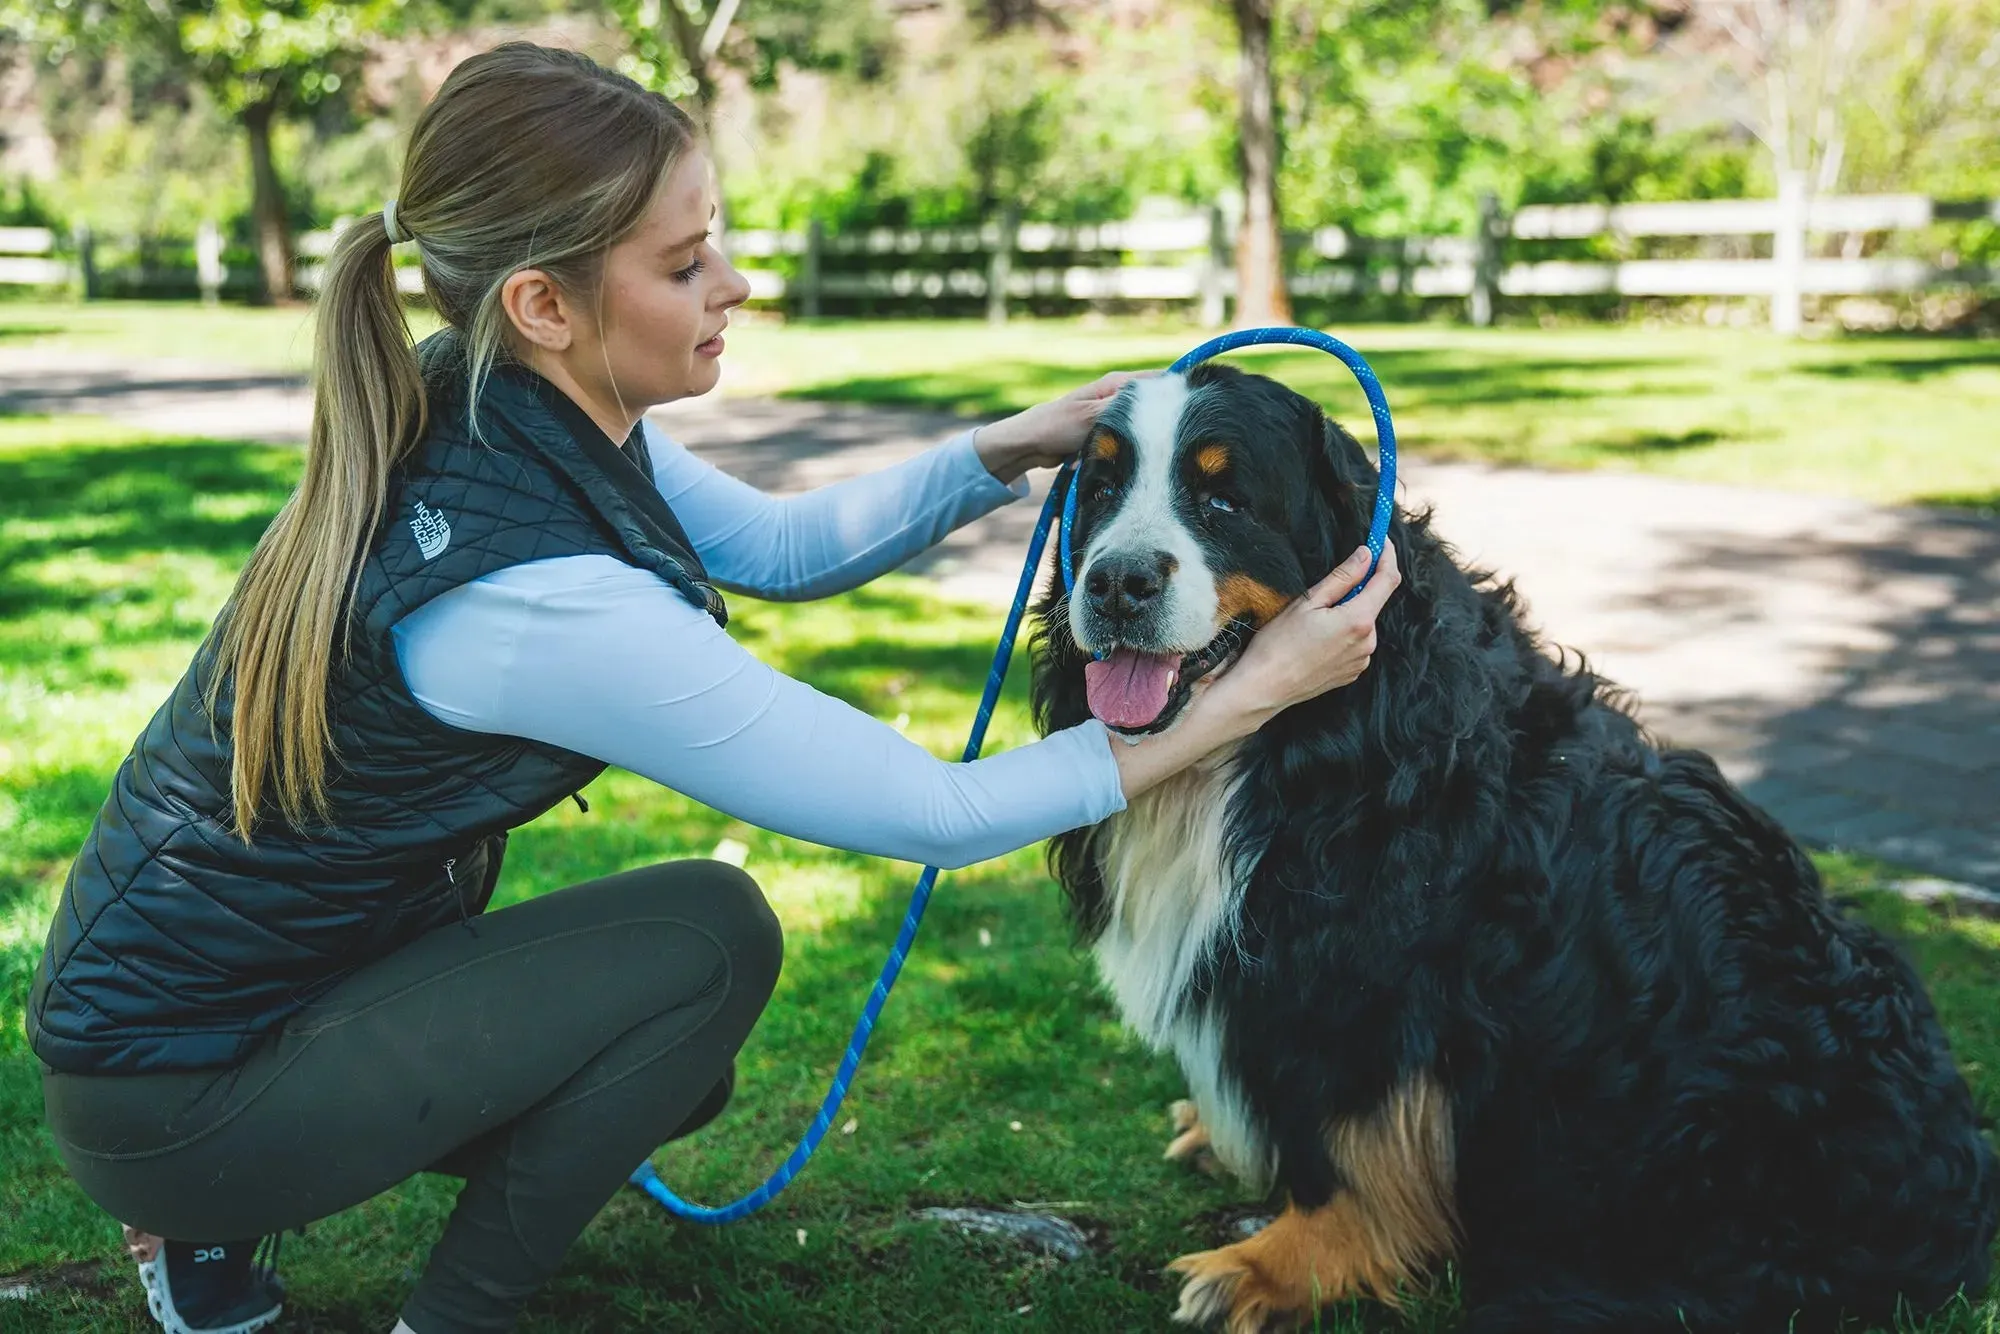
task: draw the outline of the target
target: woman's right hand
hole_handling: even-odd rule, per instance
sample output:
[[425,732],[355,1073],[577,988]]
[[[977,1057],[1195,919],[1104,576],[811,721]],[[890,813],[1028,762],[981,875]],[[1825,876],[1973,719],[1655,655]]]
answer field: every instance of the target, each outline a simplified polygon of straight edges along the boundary
[[1389,545],[1365,589],[1346,605],[1334,605],[1368,574],[1369,552],[1365,546],[1265,625],[1235,664],[1202,685],[1182,719],[1166,732],[1111,747],[1127,801],[1223,748],[1251,734],[1283,710],[1355,680],[1367,669],[1376,644],[1375,619],[1401,581],[1395,548]]
[[[1370,553],[1364,545],[1321,581],[1266,624],[1240,658],[1208,687],[1206,706],[1234,712],[1250,732],[1285,709],[1357,680],[1369,665],[1376,646],[1375,620],[1401,581],[1395,546],[1387,545],[1372,577],[1368,578]],[[1348,603],[1339,601],[1365,577],[1368,585]]]

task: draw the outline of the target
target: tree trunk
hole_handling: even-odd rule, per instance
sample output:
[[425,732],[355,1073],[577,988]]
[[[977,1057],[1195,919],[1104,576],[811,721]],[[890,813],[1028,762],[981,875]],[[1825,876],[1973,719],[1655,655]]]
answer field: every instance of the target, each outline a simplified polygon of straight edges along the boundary
[[248,132],[253,186],[252,210],[255,245],[263,280],[263,299],[281,305],[294,301],[292,244],[283,189],[274,165],[271,143],[271,127],[275,111],[275,100],[268,99],[245,108],[241,118]]
[[1244,200],[1242,225],[1237,240],[1237,325],[1291,324],[1292,315],[1287,292],[1278,197],[1279,156],[1271,49],[1274,0],[1231,0],[1239,35],[1239,163]]
[[715,216],[711,229],[712,241],[719,247],[724,244],[728,222],[726,202],[724,198],[724,168],[715,127],[716,104],[719,98],[718,63],[710,42],[718,45],[726,30],[730,15],[721,15],[724,27],[711,35],[698,28],[675,0],[662,0],[662,8],[677,50],[696,82],[695,103],[692,115],[704,140],[712,171],[715,193]]

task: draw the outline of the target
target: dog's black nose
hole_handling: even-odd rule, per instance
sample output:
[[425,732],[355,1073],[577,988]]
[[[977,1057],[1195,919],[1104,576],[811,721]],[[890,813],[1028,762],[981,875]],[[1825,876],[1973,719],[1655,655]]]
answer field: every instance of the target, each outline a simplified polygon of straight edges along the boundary
[[1166,552],[1108,555],[1094,564],[1087,573],[1085,588],[1091,608],[1108,620],[1116,622],[1148,612],[1161,593],[1176,563]]

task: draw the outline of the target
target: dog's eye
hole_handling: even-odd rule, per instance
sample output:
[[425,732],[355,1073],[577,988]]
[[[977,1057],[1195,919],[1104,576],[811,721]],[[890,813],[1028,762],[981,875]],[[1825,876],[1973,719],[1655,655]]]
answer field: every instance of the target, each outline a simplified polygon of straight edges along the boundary
[[1207,498],[1206,502],[1209,507],[1223,513],[1232,514],[1237,513],[1241,507],[1235,499],[1227,495],[1219,493],[1212,493]]
[[1101,481],[1091,488],[1089,494],[1089,499],[1096,503],[1108,502],[1115,494],[1115,485],[1108,481]]

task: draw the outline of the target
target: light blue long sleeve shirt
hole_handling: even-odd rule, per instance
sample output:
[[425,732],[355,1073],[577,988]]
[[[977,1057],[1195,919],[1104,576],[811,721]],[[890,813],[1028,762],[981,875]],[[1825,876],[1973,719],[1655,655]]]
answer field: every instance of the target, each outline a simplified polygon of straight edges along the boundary
[[[530,738],[631,770],[747,823],[819,844],[950,868],[983,860],[1108,817],[1125,804],[1108,732],[1095,720],[972,764],[941,761],[888,725],[771,668],[659,578],[605,555],[584,555],[522,563],[460,586],[405,617],[393,630],[399,662],[413,696],[438,720],[469,730]],[[715,583],[772,600],[818,598],[854,588],[902,564],[961,526],[1026,493],[997,482],[979,461],[969,432],[893,467],[791,497],[769,496],[698,458],[645,423],[655,479]]]

